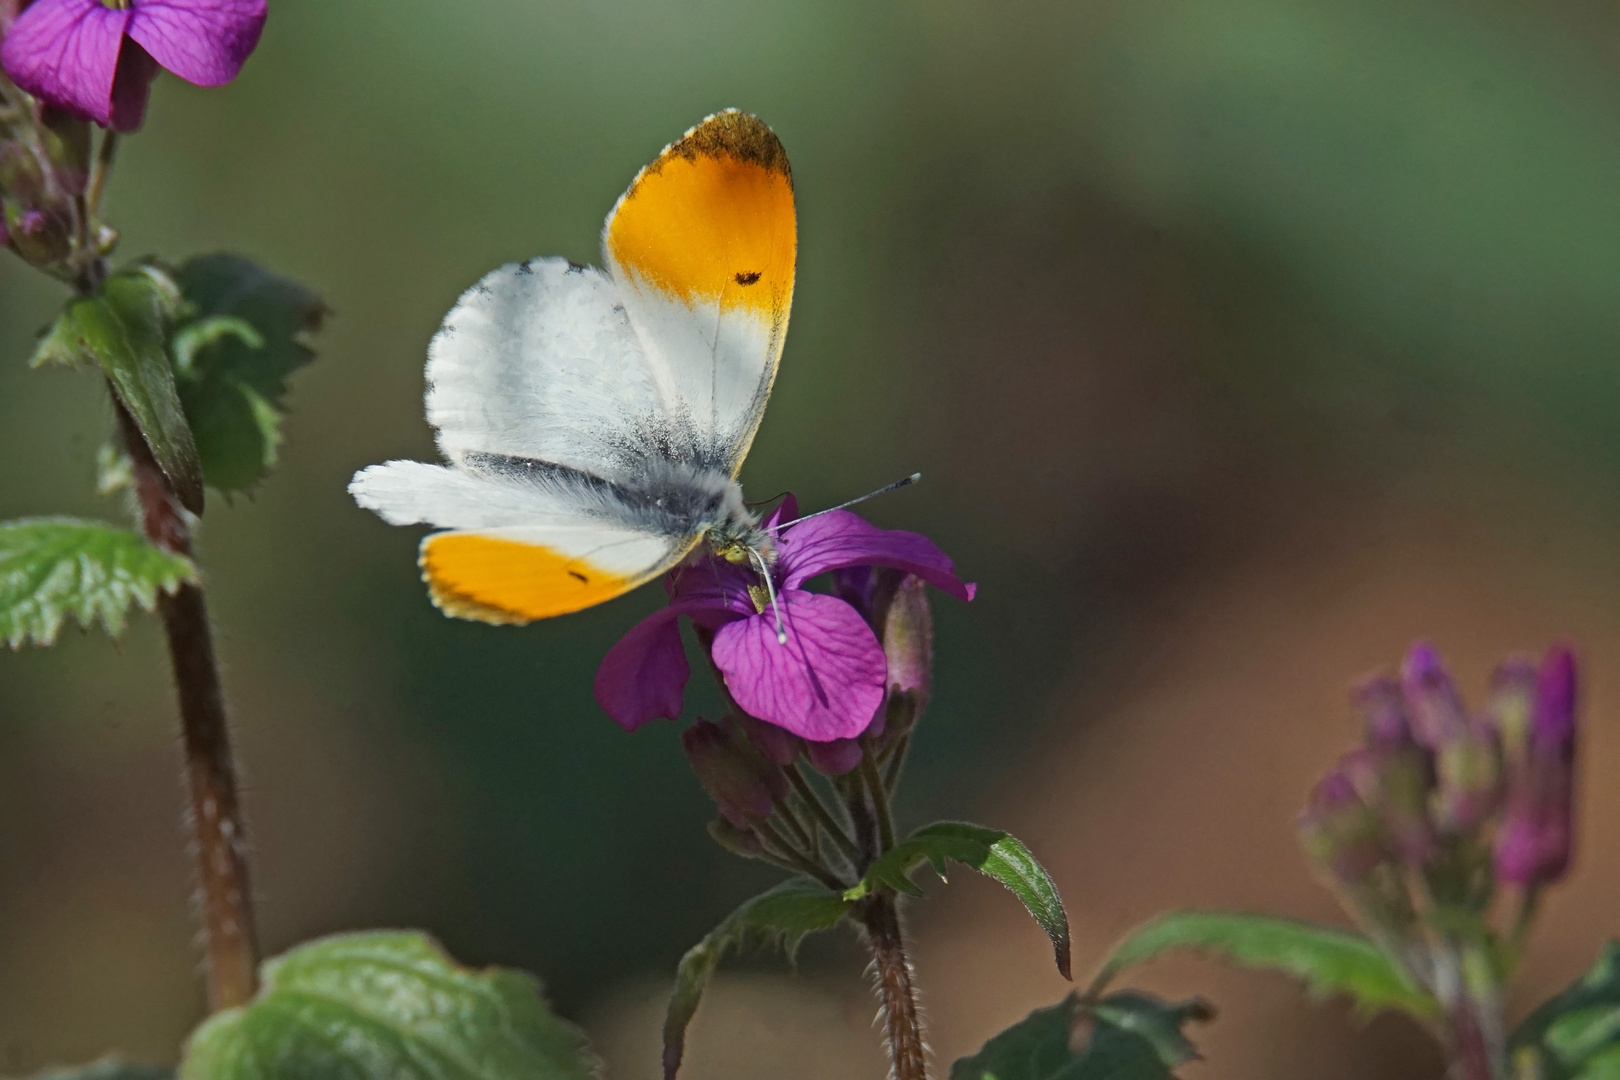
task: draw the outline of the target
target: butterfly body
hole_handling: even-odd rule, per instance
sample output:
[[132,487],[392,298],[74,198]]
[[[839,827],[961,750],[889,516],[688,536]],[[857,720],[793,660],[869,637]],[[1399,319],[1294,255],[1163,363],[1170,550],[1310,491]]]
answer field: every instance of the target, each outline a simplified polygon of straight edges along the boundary
[[603,236],[605,270],[548,257],[499,267],[463,294],[428,347],[426,410],[446,465],[394,461],[357,472],[350,489],[358,502],[394,524],[425,523],[441,528],[423,539],[420,560],[433,601],[449,614],[490,622],[526,622],[598,604],[664,572],[699,548],[763,570],[775,557],[774,542],[744,501],[737,478],[774,383],[791,305],[796,238],[791,175],[777,136],[755,117],[730,110],[705,119],[640,173],[609,214]]

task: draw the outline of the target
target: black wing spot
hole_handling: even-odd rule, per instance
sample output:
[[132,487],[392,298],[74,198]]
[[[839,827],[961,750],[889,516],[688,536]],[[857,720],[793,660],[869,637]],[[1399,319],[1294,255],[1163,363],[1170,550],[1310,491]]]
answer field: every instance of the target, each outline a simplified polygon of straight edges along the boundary
[[760,280],[761,276],[761,272],[748,271],[750,272],[739,272],[734,275],[734,279],[739,285],[746,286],[754,284]]
[[517,275],[528,275],[532,274],[532,260],[525,260],[518,265]]
[[583,583],[588,583],[589,581],[588,577],[584,574],[573,570],[568,570],[567,573],[572,577]]
[[486,298],[492,295],[492,289],[488,286],[481,283],[474,287],[476,292],[480,297]]
[[570,274],[582,274],[586,268],[584,265],[569,260],[567,266],[565,273]]

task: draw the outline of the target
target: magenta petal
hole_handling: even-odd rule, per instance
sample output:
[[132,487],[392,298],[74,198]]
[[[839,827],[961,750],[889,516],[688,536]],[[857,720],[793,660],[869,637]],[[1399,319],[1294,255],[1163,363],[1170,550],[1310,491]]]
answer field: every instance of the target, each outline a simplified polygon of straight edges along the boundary
[[761,528],[768,531],[795,520],[800,516],[796,497],[791,493],[786,493],[778,504],[760,523]]
[[716,632],[712,655],[737,703],[750,714],[814,742],[858,736],[868,727],[884,697],[886,658],[872,630],[855,610],[838,598],[789,589],[778,595],[788,642],[779,644],[771,611],[733,621]]
[[266,0],[135,0],[134,13],[126,32],[142,45],[162,67],[190,82],[202,86],[218,86],[233,80],[258,43],[267,14]]
[[630,732],[656,718],[678,719],[681,715],[684,689],[690,673],[677,620],[683,608],[671,606],[660,610],[633,627],[604,657],[594,680],[595,696],[602,707],[616,723]]
[[787,529],[783,535],[788,567],[784,587],[792,589],[818,574],[845,567],[861,565],[882,565],[908,572],[963,600],[972,600],[976,587],[962,582],[953,574],[953,562],[931,541],[916,532],[879,529],[850,511],[832,511]]
[[161,69],[156,62],[139,43],[126,39],[120,54],[111,97],[110,118],[106,126],[117,132],[133,132],[142,125],[150,93],[151,84]]
[[21,13],[0,45],[0,66],[19,87],[53,105],[106,126],[112,123],[114,81],[125,31],[133,12],[106,8],[99,0],[38,0]]

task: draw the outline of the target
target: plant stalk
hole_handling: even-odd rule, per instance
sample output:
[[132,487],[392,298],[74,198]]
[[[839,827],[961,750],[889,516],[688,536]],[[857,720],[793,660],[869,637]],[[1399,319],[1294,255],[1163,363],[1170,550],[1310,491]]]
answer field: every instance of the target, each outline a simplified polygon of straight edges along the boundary
[[[256,992],[257,946],[244,831],[221,682],[203,590],[196,584],[184,584],[172,595],[161,596],[159,606],[168,641],[180,709],[186,777],[191,801],[190,824],[197,862],[209,1006],[212,1012],[247,1003]],[[193,555],[189,522],[132,417],[113,393],[120,437],[131,460],[142,528],[148,539],[163,550],[189,557]]]
[[928,1080],[925,1040],[915,995],[913,971],[905,947],[903,929],[895,897],[883,891],[865,901],[858,917],[873,958],[872,970],[881,1008],[880,1017],[885,1027],[885,1040],[892,1064],[889,1080]]

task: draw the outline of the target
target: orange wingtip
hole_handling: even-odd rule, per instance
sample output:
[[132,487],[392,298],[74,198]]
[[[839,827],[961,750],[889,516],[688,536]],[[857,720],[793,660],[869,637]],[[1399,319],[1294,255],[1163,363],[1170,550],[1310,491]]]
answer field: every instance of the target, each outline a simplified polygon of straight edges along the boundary
[[473,533],[446,532],[429,535],[422,542],[419,561],[434,604],[450,616],[496,624],[517,624],[578,611],[621,595],[639,582],[603,570],[584,560],[568,557],[548,547]]
[[718,299],[722,307],[752,308],[773,321],[790,304],[796,252],[796,224],[791,173],[784,148],[769,127],[751,115],[730,109],[706,119],[668,147],[637,176],[609,216],[603,239],[611,260],[646,281],[689,302]]

